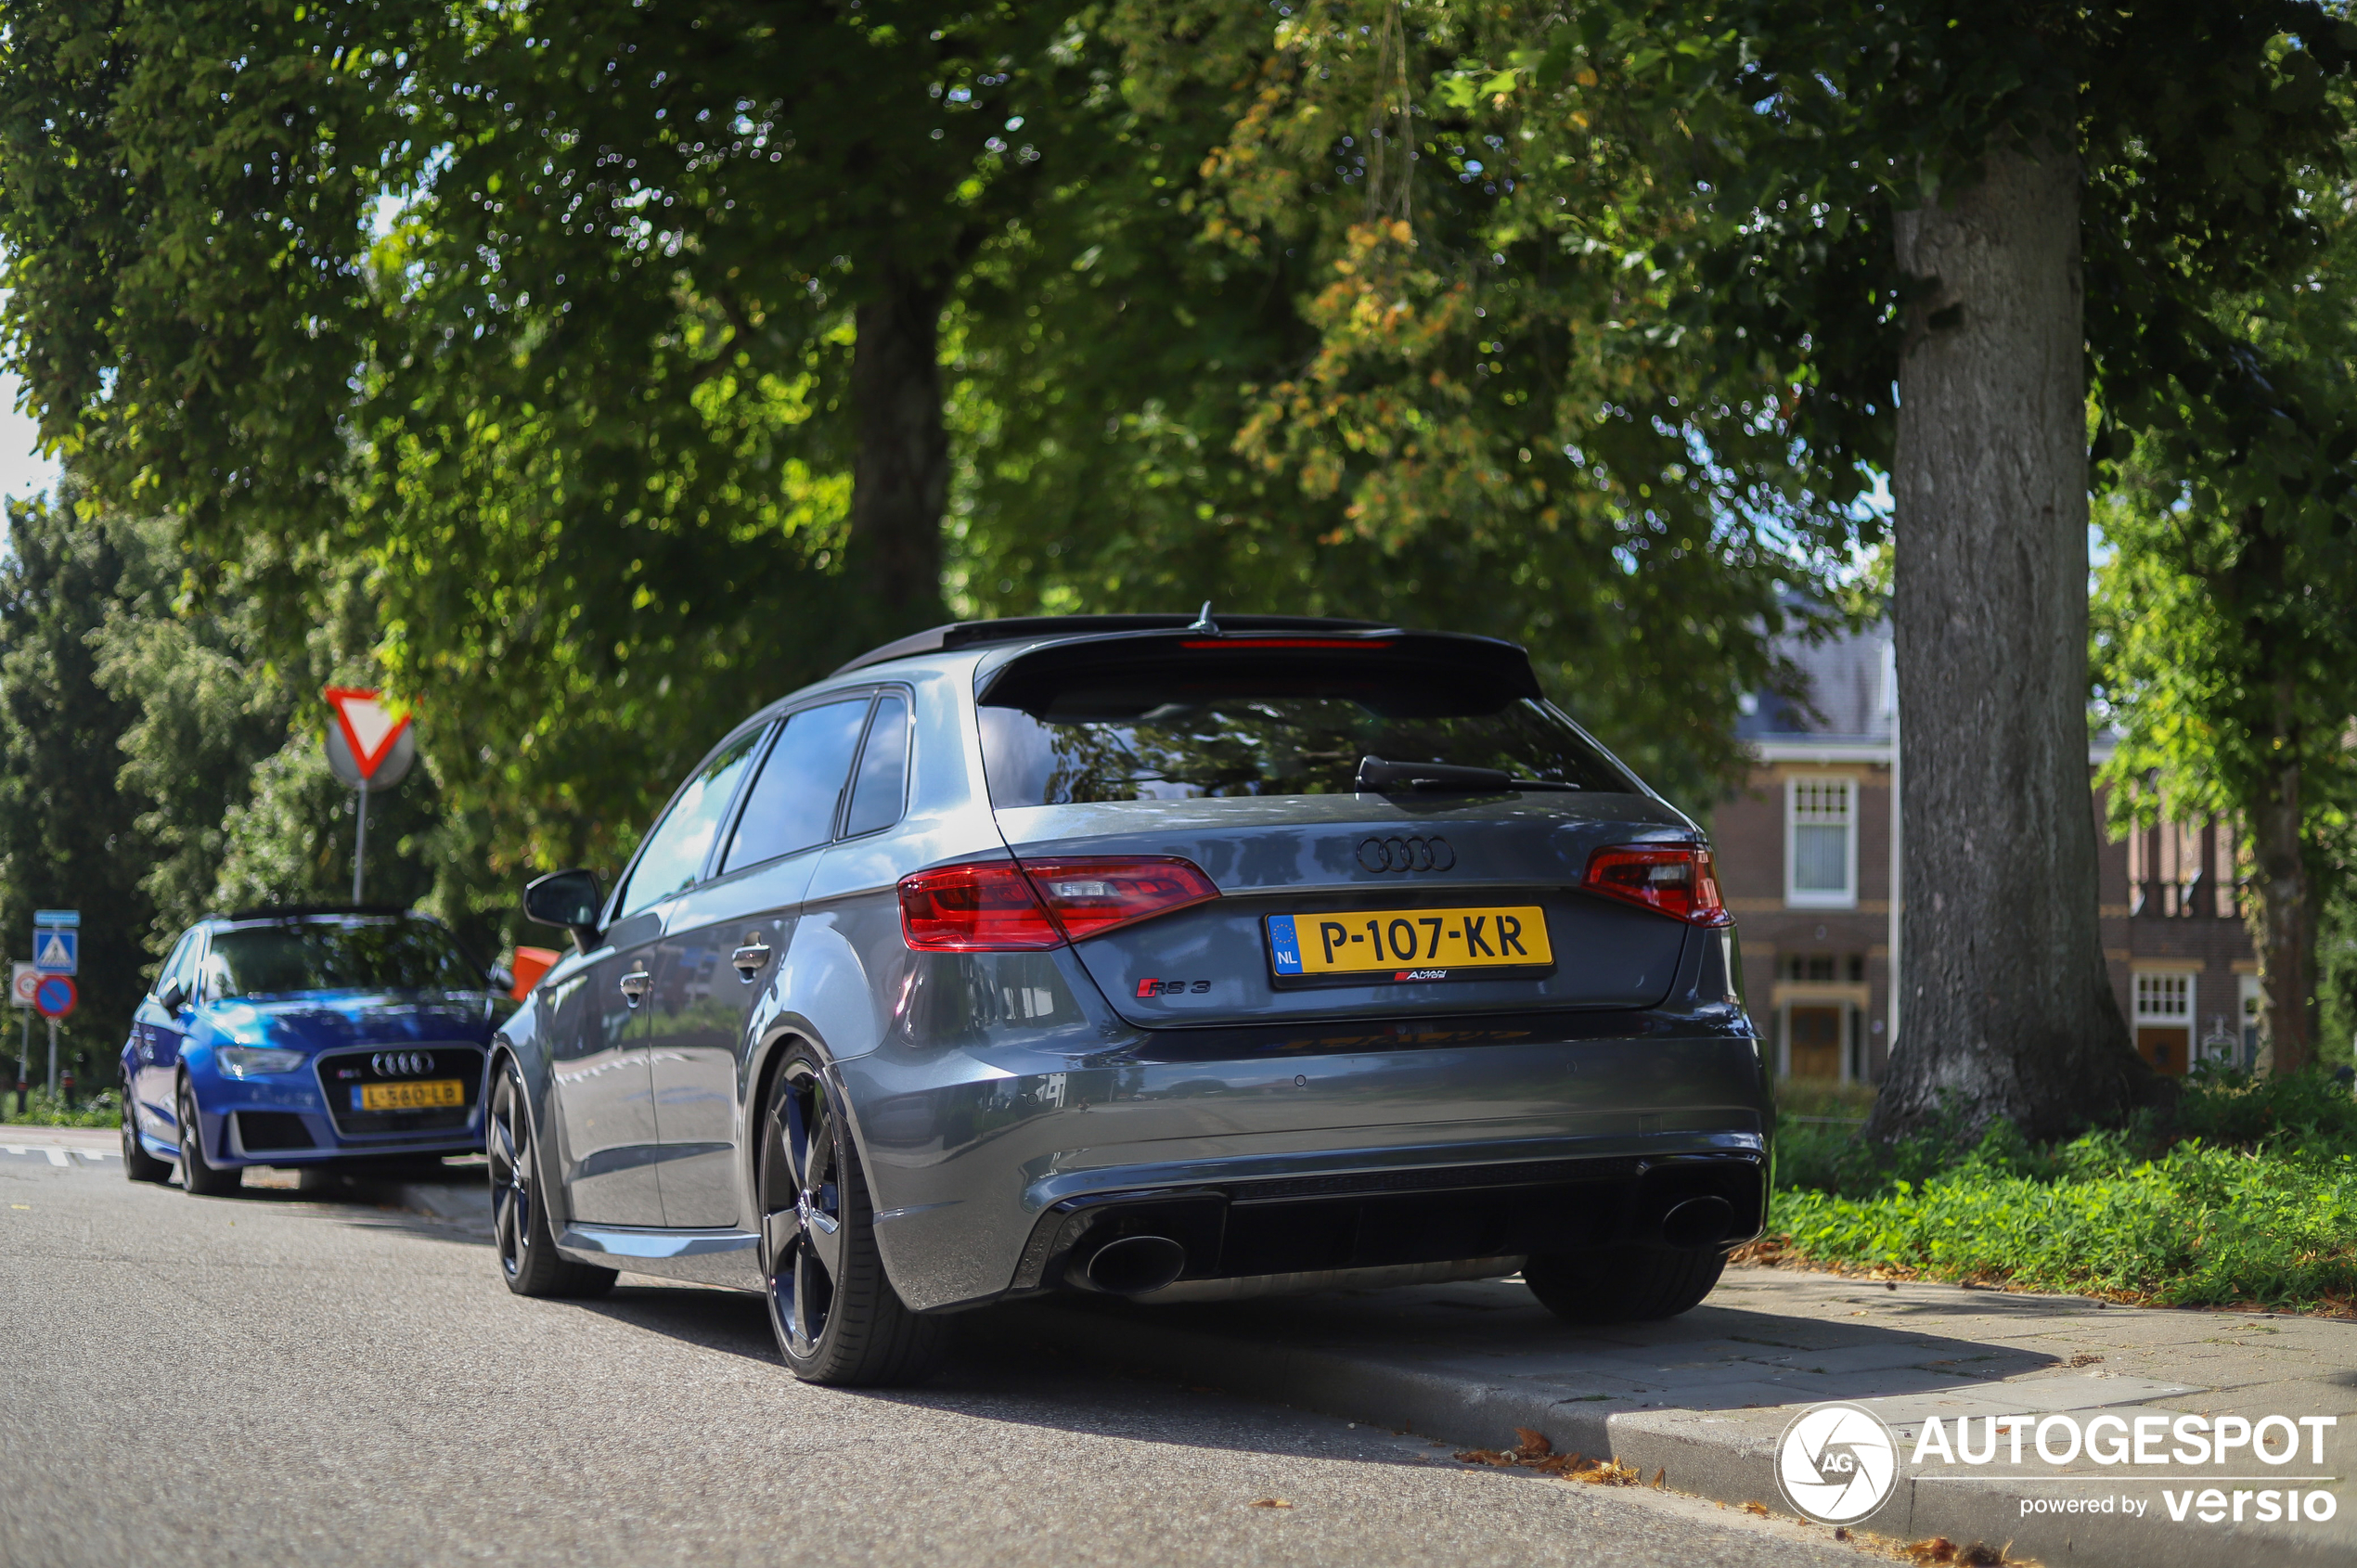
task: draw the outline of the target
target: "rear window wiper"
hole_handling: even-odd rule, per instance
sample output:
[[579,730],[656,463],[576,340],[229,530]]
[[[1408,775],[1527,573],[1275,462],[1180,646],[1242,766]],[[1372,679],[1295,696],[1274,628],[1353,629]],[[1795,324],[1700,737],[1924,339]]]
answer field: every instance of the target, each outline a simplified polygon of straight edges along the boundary
[[1363,756],[1359,765],[1355,784],[1359,792],[1426,791],[1578,790],[1578,785],[1563,781],[1520,778],[1501,769],[1434,763],[1392,762],[1372,756]]

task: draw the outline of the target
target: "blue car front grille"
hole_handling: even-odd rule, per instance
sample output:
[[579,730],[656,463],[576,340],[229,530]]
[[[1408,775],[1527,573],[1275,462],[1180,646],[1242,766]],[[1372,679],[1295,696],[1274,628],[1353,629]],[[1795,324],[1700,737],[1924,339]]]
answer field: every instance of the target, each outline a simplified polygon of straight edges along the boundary
[[[393,1137],[460,1130],[468,1125],[480,1099],[486,1058],[483,1047],[456,1041],[346,1048],[318,1058],[316,1067],[328,1112],[340,1137]],[[461,1083],[464,1099],[460,1106],[419,1110],[367,1111],[361,1109],[363,1089],[369,1085],[417,1083],[453,1079]]]

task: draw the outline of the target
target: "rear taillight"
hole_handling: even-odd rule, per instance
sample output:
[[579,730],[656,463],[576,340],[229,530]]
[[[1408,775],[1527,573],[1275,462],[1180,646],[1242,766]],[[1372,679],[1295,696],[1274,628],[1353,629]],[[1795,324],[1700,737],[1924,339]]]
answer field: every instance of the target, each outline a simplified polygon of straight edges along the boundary
[[1037,950],[1063,945],[1064,936],[1050,919],[1021,871],[1011,863],[947,867],[905,877],[898,885],[907,945],[913,950],[965,952]]
[[1732,923],[1732,916],[1723,904],[1708,849],[1691,844],[1643,844],[1606,847],[1591,854],[1583,884],[1587,891],[1625,901],[1693,924],[1715,927]]
[[1219,892],[1200,868],[1176,857],[1089,857],[951,867],[910,875],[898,883],[906,941],[911,949],[939,951],[1016,951],[1053,947],[1217,898]]
[[1180,857],[1025,860],[1024,868],[1053,918],[1075,941],[1219,897],[1218,889],[1199,868]]

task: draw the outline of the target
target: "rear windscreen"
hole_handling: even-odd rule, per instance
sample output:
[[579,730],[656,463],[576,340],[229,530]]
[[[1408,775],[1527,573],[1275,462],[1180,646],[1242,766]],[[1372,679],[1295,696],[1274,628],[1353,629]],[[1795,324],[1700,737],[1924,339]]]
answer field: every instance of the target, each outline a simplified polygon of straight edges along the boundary
[[1291,660],[1222,661],[1217,670],[1175,662],[1096,672],[1075,667],[1046,678],[1034,675],[987,696],[978,710],[989,790],[994,807],[1210,797],[1351,794],[1364,758],[1487,768],[1556,788],[1636,793],[1642,787],[1606,753],[1542,700],[1486,690],[1478,678],[1445,679],[1428,668],[1336,672],[1333,661],[1294,668]]

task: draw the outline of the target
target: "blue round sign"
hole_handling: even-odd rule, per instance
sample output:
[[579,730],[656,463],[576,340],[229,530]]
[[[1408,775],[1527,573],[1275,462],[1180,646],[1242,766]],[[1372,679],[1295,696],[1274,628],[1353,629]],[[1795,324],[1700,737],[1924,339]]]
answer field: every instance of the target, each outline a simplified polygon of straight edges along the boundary
[[45,1018],[61,1018],[72,1012],[78,998],[77,989],[72,979],[62,976],[46,976],[40,981],[34,991],[34,1007]]

